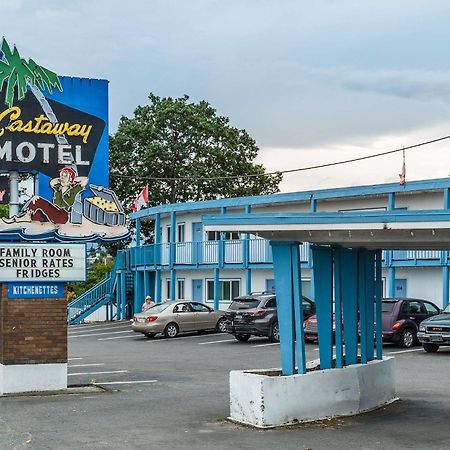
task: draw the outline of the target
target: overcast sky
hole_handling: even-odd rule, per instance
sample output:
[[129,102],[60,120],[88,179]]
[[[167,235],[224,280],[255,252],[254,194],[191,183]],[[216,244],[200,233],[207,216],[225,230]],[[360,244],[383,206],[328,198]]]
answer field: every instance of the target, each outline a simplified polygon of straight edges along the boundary
[[[181,96],[187,93],[194,101],[205,99],[215,107],[220,115],[228,116],[234,126],[246,129],[256,140],[261,150],[258,160],[270,171],[302,167],[361,156],[410,145],[450,134],[450,1],[382,0],[317,0],[308,2],[295,0],[76,0],[1,0],[2,32],[10,44],[16,44],[23,57],[30,57],[59,74],[110,79],[110,131],[114,133],[121,115],[131,116],[136,105],[147,103],[149,91],[161,96]],[[325,187],[392,182],[397,182],[402,163],[400,154],[327,169],[313,170],[287,176],[281,187],[283,191],[306,190]],[[447,177],[450,173],[450,140],[407,152],[407,180]]]

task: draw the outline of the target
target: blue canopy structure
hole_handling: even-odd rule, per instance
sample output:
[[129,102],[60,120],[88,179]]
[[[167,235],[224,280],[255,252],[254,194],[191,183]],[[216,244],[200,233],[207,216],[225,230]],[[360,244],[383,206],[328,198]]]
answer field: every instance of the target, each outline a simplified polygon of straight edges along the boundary
[[[364,364],[376,358],[382,360],[382,339],[381,316],[382,282],[381,273],[382,249],[404,250],[409,249],[450,250],[450,209],[441,210],[389,211],[323,213],[227,214],[203,216],[205,229],[211,231],[230,231],[256,234],[271,241],[273,253],[283,376],[306,372],[306,367],[304,343],[299,243],[311,242],[313,258],[315,298],[317,309],[320,367],[324,369],[360,363]],[[448,270],[446,281],[448,287]]]

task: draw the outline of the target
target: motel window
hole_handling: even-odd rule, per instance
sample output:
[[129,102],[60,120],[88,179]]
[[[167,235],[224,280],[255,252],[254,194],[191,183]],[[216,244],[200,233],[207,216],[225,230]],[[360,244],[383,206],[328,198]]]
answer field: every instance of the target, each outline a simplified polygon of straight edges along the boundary
[[170,243],[171,241],[171,226],[166,226],[166,242]]
[[180,300],[184,300],[185,298],[185,280],[183,279],[178,279],[177,282],[177,299]]
[[[218,231],[208,231],[207,234],[207,240],[210,241],[215,241],[220,240],[220,232]],[[224,239],[227,240],[238,240],[241,238],[240,237],[239,233],[235,232],[224,232]]]
[[[219,280],[219,301],[232,301],[232,299],[240,295],[240,280]],[[214,280],[207,280],[207,301],[214,301]]]
[[166,297],[167,299],[171,299],[171,284],[170,279],[167,279],[166,282]]
[[177,225],[177,242],[185,242],[185,223],[181,223]]

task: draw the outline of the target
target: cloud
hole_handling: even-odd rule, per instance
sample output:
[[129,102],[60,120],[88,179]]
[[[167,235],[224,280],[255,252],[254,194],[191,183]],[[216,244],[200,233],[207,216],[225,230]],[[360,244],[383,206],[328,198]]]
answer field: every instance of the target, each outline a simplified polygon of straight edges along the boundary
[[334,83],[352,91],[363,92],[368,92],[415,100],[426,101],[438,100],[450,105],[450,71],[435,71],[425,70],[421,71],[413,70],[379,70],[363,71],[347,67],[345,68],[335,68],[323,70],[310,70],[311,74],[321,77],[324,81]]

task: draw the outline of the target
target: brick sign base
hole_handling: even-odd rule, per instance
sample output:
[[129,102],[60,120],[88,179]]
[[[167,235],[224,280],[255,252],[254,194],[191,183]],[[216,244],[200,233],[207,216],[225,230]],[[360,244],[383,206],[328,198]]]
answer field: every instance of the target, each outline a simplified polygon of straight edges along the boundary
[[7,284],[0,284],[0,394],[67,389],[67,302],[65,298],[58,298],[8,299]]

